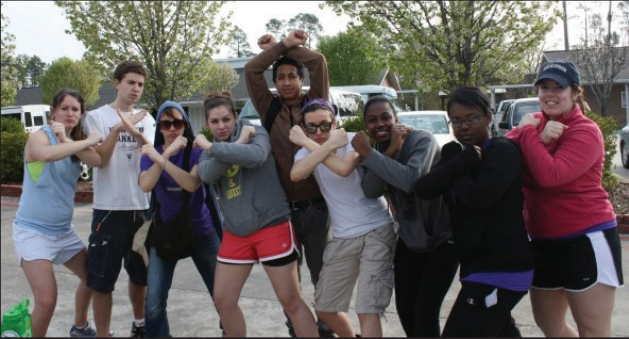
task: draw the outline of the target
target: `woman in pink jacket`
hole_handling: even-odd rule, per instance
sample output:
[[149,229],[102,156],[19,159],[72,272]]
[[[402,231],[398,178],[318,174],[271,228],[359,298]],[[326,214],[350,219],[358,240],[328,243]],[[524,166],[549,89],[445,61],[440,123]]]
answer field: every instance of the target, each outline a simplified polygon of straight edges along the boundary
[[[597,125],[583,114],[582,90],[580,86],[580,75],[573,63],[560,60],[543,64],[535,84],[543,112],[525,115],[518,127],[507,134],[520,146],[524,165],[525,218],[534,254],[534,278],[530,295],[535,320],[546,336],[556,337],[573,336],[611,336],[611,321],[616,288],[622,286],[621,250],[615,215],[607,194],[601,185],[601,179],[605,154],[603,137]],[[578,333],[565,320],[568,306],[577,324]]]

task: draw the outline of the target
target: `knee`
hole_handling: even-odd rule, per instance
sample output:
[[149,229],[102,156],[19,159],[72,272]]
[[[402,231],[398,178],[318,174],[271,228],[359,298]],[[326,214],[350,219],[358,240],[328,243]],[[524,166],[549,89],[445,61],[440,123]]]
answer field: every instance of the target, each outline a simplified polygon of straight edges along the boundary
[[216,307],[219,312],[228,312],[236,308],[238,304],[238,299],[227,295],[221,294],[216,294],[215,292],[214,298],[214,302]]
[[35,306],[42,310],[43,312],[52,314],[53,313],[56,306],[56,302],[57,300],[56,296],[52,295],[48,296],[40,297],[39,299],[35,300]]
[[286,312],[290,314],[296,312],[305,304],[298,293],[281,293],[277,295],[277,296],[280,303]]

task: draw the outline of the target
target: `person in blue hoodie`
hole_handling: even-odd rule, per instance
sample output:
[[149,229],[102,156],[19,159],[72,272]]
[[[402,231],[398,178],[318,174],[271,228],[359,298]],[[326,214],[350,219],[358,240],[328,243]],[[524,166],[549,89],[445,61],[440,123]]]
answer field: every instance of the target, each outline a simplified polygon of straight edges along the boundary
[[[166,223],[176,218],[184,208],[183,204],[184,190],[190,193],[189,209],[195,248],[191,257],[209,292],[212,296],[217,255],[220,244],[219,233],[222,227],[212,187],[203,185],[198,175],[198,162],[204,150],[193,147],[190,153],[188,171],[183,169],[184,156],[186,145],[194,143],[194,136],[188,116],[180,104],[167,100],[159,108],[156,119],[155,145],[147,144],[143,145],[139,181],[140,188],[145,192],[153,191],[160,208],[156,211]],[[145,308],[147,337],[170,337],[170,330],[166,310],[168,295],[170,289],[177,260],[161,258],[149,239],[148,287]]]

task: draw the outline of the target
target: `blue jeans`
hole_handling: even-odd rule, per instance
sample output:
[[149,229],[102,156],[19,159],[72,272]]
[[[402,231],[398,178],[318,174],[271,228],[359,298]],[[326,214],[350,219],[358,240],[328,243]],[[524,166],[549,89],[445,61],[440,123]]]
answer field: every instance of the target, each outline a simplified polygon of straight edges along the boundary
[[[154,247],[151,247],[148,271],[148,282],[145,308],[146,326],[146,337],[170,337],[170,332],[166,309],[167,305],[168,294],[171,287],[175,268],[178,261],[163,260],[158,256]],[[215,231],[209,235],[195,236],[195,252],[191,257],[207,288],[211,296],[213,292],[213,286],[217,255],[220,244],[220,240]]]

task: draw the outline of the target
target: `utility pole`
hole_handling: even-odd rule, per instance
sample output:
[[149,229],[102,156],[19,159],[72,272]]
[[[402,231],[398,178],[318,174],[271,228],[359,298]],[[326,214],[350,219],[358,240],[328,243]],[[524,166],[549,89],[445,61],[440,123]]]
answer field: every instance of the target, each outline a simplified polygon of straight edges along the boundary
[[568,34],[568,24],[567,9],[566,0],[562,1],[563,5],[563,15],[564,33],[565,51],[569,51],[570,49]]

